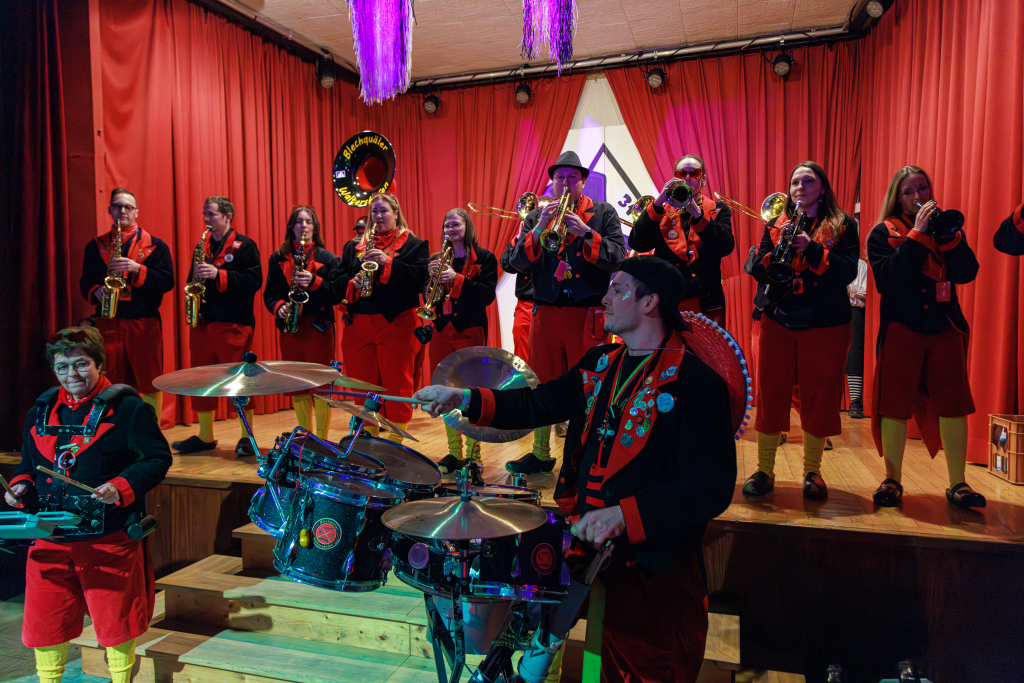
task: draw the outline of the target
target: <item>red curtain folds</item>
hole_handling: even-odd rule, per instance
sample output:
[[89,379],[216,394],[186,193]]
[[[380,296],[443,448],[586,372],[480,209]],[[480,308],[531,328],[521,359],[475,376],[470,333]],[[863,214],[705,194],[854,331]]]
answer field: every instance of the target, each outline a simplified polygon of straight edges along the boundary
[[[235,227],[258,243],[263,263],[284,238],[284,223],[294,204],[311,204],[317,209],[329,248],[337,254],[352,235],[351,226],[365,211],[349,207],[334,195],[329,172],[338,148],[351,134],[368,128],[385,134],[397,149],[396,191],[412,230],[438,248],[443,213],[469,201],[508,207],[520,191],[540,187],[548,163],[561,149],[582,88],[583,76],[538,81],[529,105],[516,104],[511,85],[488,85],[442,93],[443,104],[434,116],[424,112],[420,96],[401,96],[380,106],[365,107],[353,85],[339,81],[332,90],[324,90],[313,77],[312,66],[185,0],[103,0],[99,1],[103,62],[104,127],[107,150],[107,185],[132,187],[139,199],[141,225],[170,244],[180,286],[203,226],[200,211],[205,196],[228,195],[236,206]],[[183,321],[182,292],[178,285],[161,308],[164,325],[164,365],[167,370],[189,366],[188,330]],[[278,358],[277,333],[270,315],[257,299],[254,350],[261,359]],[[484,247],[500,252],[515,225],[478,224]],[[191,422],[187,400],[165,401],[164,422]],[[257,397],[256,412],[271,412],[288,406],[283,396]],[[491,318],[491,341],[501,345],[496,312]]]
[[[858,50],[856,42],[799,48],[793,50],[794,66],[787,82],[776,76],[761,53],[707,58],[667,64],[667,78],[661,87],[653,91],[638,68],[608,70],[607,75],[627,127],[657,188],[672,176],[675,160],[689,152],[703,157],[708,171],[708,192],[717,191],[757,211],[765,197],[775,191],[786,191],[790,171],[795,164],[810,159],[826,167],[842,207],[852,214],[856,190],[860,148],[860,114],[855,97],[855,79]],[[732,255],[722,262],[727,309],[727,326],[749,356],[754,281],[741,271],[750,247],[760,241],[764,225],[734,211],[732,223],[737,245]]]

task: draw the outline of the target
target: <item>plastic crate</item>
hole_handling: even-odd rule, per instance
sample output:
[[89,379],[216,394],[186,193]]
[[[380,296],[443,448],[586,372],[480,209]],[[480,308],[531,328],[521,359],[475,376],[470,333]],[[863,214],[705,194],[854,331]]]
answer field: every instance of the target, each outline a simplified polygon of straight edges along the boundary
[[990,415],[989,472],[1013,484],[1024,485],[1024,415]]

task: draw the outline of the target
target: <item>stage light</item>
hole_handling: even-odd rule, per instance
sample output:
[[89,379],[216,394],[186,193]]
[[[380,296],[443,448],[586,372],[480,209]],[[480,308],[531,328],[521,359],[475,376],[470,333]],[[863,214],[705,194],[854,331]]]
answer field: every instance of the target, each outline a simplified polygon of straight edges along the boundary
[[527,104],[533,95],[532,90],[528,84],[524,82],[517,87],[515,91],[515,100],[520,104]]
[[778,55],[772,62],[772,66],[773,70],[778,76],[783,77],[789,74],[790,72],[793,61],[790,56],[783,52]]
[[423,107],[428,114],[432,114],[436,112],[441,103],[440,99],[436,95],[430,94],[424,98]]
[[872,0],[866,4],[866,11],[871,17],[876,19],[881,17],[885,11],[885,8],[882,3],[877,0]]
[[646,77],[648,85],[652,89],[658,89],[664,82],[666,75],[665,71],[659,67],[655,67],[647,72]]
[[328,89],[332,88],[335,83],[335,77],[331,69],[323,62],[317,62],[315,70],[315,74],[316,78],[323,88]]

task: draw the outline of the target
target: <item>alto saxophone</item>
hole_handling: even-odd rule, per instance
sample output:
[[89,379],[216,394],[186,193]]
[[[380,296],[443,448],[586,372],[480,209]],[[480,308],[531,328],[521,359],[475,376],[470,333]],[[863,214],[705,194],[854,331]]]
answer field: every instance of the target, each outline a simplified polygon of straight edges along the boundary
[[299,252],[294,255],[291,287],[288,293],[289,307],[287,314],[284,320],[284,332],[288,334],[293,335],[297,333],[304,304],[308,303],[310,297],[308,292],[299,288],[295,281],[296,273],[301,270],[305,270],[312,250],[309,246],[305,233],[300,242]]
[[212,230],[208,224],[194,251],[192,272],[193,276],[191,281],[184,287],[185,297],[186,320],[189,326],[194,328],[198,326],[201,318],[200,309],[205,300],[205,281],[196,275],[195,267],[206,263],[205,240]]
[[416,314],[422,319],[429,321],[435,320],[437,315],[433,308],[448,296],[440,280],[442,274],[451,264],[453,260],[454,248],[450,239],[445,235],[438,259],[438,268],[432,275],[428,287],[424,305],[416,309]]
[[[125,279],[116,271],[108,266],[108,271],[104,281],[104,289],[100,304],[100,317],[107,319],[115,318],[121,291],[127,286]],[[122,235],[120,225],[116,223],[114,240],[110,250],[110,260],[121,257]]]
[[[372,295],[375,276],[379,266],[376,262],[363,260],[361,266],[363,278],[360,290],[360,298],[365,298]],[[375,234],[375,224],[371,221],[367,226],[365,236],[365,249],[364,254],[374,248]]]

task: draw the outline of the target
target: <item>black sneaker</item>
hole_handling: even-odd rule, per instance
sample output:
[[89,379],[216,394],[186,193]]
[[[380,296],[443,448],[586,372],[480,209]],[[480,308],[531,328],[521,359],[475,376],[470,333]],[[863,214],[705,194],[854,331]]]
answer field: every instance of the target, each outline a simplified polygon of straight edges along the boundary
[[183,441],[176,441],[171,444],[172,449],[182,454],[188,454],[201,452],[215,449],[217,445],[218,441],[207,442],[194,435]]
[[554,469],[555,459],[541,459],[531,452],[518,459],[506,463],[505,467],[508,472],[527,475],[544,472],[550,472]]
[[851,401],[849,409],[849,417],[853,419],[864,419],[863,404],[862,400],[855,400]]
[[236,457],[251,457],[256,455],[256,453],[253,449],[250,439],[247,437],[243,437],[236,443],[235,452]]
[[742,489],[743,494],[758,496],[763,496],[773,490],[774,486],[774,477],[758,470],[747,479]]
[[468,461],[467,459],[460,459],[451,454],[449,454],[436,463],[444,475],[445,474],[450,474],[466,466]]

